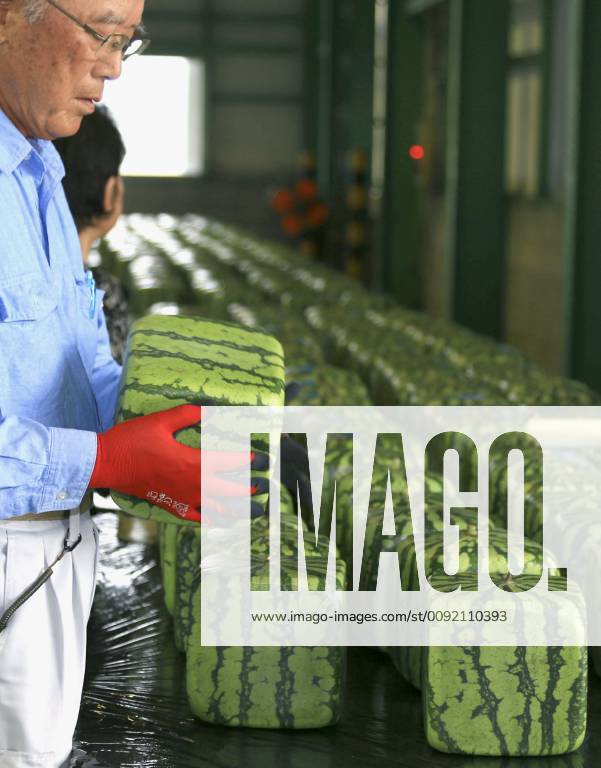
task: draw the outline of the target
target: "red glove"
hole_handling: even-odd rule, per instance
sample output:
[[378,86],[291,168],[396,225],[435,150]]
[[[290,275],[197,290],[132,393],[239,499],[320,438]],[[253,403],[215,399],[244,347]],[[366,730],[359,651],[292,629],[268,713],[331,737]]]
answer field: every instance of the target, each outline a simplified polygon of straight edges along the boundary
[[[171,409],[127,420],[97,435],[97,457],[89,484],[89,488],[109,488],[145,500],[183,519],[200,522],[201,486],[201,450],[182,445],[174,437],[174,432],[198,424],[201,418],[201,406],[183,405]],[[203,460],[210,469],[211,484],[210,491],[205,488],[205,495],[213,506],[223,511],[216,497],[241,496],[265,491],[256,485],[249,489],[215,477],[213,472],[239,469],[249,462],[249,454],[204,451]],[[251,452],[250,461],[255,458]]]

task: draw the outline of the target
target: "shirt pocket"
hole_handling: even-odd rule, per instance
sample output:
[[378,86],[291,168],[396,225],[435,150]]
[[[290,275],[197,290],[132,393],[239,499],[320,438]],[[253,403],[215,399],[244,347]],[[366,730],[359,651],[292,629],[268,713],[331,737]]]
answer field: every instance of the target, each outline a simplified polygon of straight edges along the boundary
[[61,285],[38,273],[0,282],[0,393],[2,410],[5,415],[21,415],[49,426],[85,428],[96,423],[96,408],[86,384],[73,331],[64,314],[64,297]]
[[52,413],[57,407],[53,390],[65,377],[58,316],[58,297],[52,283],[44,280],[40,274],[0,282],[0,367],[0,393],[2,410],[6,414],[26,415],[49,424],[43,417]]
[[24,276],[0,283],[0,322],[5,324],[31,322],[45,318],[56,308],[58,301],[56,293],[43,278],[36,274],[32,276]]

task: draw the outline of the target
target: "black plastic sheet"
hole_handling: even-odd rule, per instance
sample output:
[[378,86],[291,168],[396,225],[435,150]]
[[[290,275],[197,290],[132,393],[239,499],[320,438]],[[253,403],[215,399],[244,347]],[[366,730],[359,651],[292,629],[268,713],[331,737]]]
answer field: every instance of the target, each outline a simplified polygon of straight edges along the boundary
[[185,685],[185,657],[174,648],[170,618],[164,606],[157,550],[154,546],[119,542],[117,538],[117,517],[110,512],[94,516],[101,533],[101,559],[97,590],[88,633],[88,666],[71,768],[239,768],[333,768],[341,766],[420,768],[593,768],[599,765],[601,750],[599,719],[601,712],[601,681],[590,675],[588,736],[582,748],[572,755],[550,758],[510,759],[465,757],[438,753],[427,746],[421,722],[421,696],[399,676],[386,656],[367,649],[350,649],[345,711],[339,724],[323,730],[289,731],[238,729],[212,726],[195,719],[187,704]]

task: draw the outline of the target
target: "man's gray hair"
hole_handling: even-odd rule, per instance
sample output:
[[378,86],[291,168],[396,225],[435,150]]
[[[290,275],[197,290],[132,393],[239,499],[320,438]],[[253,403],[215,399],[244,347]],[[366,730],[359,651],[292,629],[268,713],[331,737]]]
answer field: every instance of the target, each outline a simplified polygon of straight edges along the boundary
[[46,4],[45,0],[23,0],[23,13],[28,22],[32,24],[40,20],[44,13],[46,8]]

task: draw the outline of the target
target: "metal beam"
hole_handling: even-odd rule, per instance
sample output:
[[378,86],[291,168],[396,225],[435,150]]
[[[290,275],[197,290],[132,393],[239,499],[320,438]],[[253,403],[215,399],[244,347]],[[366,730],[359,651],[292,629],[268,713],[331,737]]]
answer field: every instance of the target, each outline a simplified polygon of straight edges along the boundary
[[448,212],[447,275],[453,290],[451,301],[453,319],[475,330],[501,339],[503,325],[503,302],[505,270],[504,149],[505,137],[507,38],[509,15],[509,6],[506,0],[450,0],[450,30],[447,153],[447,202]]
[[[212,106],[214,98],[215,88],[215,59],[211,47],[213,41],[214,31],[212,25],[207,22],[205,35],[209,50],[200,52],[200,50],[198,55],[203,56],[205,60],[205,101],[206,107],[204,111],[205,155],[205,174],[209,175],[214,172],[214,146],[215,140],[214,117]],[[214,0],[205,0],[204,11],[207,17],[212,12]]]
[[576,257],[578,217],[578,161],[580,153],[580,109],[582,66],[581,50],[583,35],[584,0],[575,0],[569,5],[566,37],[567,41],[566,111],[565,160],[565,221],[564,274],[564,329],[563,372],[568,376],[573,370],[573,346],[574,320],[573,316],[574,298],[574,264]]
[[571,270],[571,295],[569,339],[571,343],[567,351],[570,374],[601,390],[601,355],[599,351],[599,330],[601,326],[601,303],[599,296],[601,281],[601,261],[599,254],[601,239],[601,217],[599,213],[599,200],[601,156],[601,105],[597,94],[601,71],[601,49],[598,44],[601,27],[601,4],[596,0],[572,0],[571,44],[569,115],[571,133],[566,146],[571,147],[568,173],[568,196],[567,200],[568,230],[567,257]]
[[319,108],[319,67],[320,63],[319,56],[320,34],[319,0],[304,0],[305,15],[304,46],[303,88],[304,100],[303,143],[304,149],[312,153],[313,157],[317,156],[319,128],[318,118]]
[[317,127],[317,156],[318,184],[323,194],[329,198],[333,177],[333,110],[334,88],[334,34],[335,0],[316,0],[319,11],[318,81],[317,86],[318,98]]
[[541,90],[540,123],[539,131],[540,137],[538,164],[538,193],[540,197],[547,197],[549,193],[549,162],[550,140],[550,122],[549,117],[551,113],[551,70],[553,55],[553,23],[554,17],[552,0],[543,0],[543,46],[541,54]]
[[349,55],[350,61],[351,98],[350,108],[351,124],[349,133],[350,149],[361,148],[370,156],[372,131],[373,109],[373,76],[374,54],[374,0],[353,0],[352,34],[349,41],[350,47]]
[[423,42],[415,22],[407,17],[400,3],[390,0],[388,15],[388,35],[386,107],[386,140],[384,189],[381,205],[381,218],[377,225],[376,240],[379,252],[376,257],[381,277],[375,281],[408,307],[419,307],[418,260],[422,245],[422,218],[421,199],[412,160],[407,152],[416,139],[417,123],[421,108],[421,87],[423,64]]

